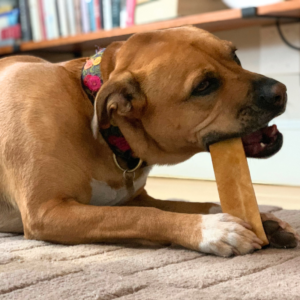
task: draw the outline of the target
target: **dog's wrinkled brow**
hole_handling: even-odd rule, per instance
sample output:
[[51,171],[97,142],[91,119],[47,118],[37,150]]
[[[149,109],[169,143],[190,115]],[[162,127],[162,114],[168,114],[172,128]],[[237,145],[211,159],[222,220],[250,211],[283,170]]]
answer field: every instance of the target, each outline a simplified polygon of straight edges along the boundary
[[232,42],[228,41],[223,41],[226,43],[224,43],[229,52],[231,52],[231,53],[236,51],[237,49],[237,48]]

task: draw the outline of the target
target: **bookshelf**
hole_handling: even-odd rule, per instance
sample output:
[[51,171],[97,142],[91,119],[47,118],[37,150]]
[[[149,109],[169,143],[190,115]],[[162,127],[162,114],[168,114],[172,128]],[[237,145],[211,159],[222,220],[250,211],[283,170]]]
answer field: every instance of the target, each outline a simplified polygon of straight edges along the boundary
[[[14,47],[8,46],[0,48],[0,56],[11,54],[17,54],[29,52],[34,53],[34,51],[69,52],[80,52],[85,50],[94,49],[96,45],[102,47],[106,46],[110,43],[117,40],[125,40],[131,35],[139,32],[155,30],[186,25],[194,25],[212,32],[252,26],[257,26],[273,24],[276,18],[250,18],[248,19],[242,18],[242,14],[240,9],[229,9],[225,10],[188,16],[154,23],[115,29],[107,31],[102,30],[95,32],[38,42],[22,42],[17,52]],[[300,18],[300,1],[288,1],[265,6],[258,7],[257,10],[258,15],[283,16],[296,17]]]

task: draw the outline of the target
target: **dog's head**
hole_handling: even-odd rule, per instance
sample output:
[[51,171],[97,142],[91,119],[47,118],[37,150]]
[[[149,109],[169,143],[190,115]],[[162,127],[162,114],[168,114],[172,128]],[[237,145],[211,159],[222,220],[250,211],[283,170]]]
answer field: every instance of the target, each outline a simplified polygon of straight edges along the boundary
[[183,27],[152,32],[136,34],[123,43],[114,43],[107,48],[103,56],[101,68],[105,83],[96,97],[96,109],[99,126],[107,127],[111,122],[118,125],[137,156],[151,164],[169,164],[181,162],[198,152],[208,150],[210,144],[233,137],[242,137],[247,156],[252,157],[268,157],[279,151],[282,145],[282,136],[275,126],[268,128],[268,121],[284,112],[287,99],[285,86],[277,81],[243,69],[239,60],[235,53],[236,49],[230,42],[224,41],[205,31],[194,27]]

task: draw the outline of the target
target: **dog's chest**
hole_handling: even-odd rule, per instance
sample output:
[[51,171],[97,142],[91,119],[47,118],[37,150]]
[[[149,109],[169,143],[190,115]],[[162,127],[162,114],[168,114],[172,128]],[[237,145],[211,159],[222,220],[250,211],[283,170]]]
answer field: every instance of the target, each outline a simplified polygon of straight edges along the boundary
[[126,189],[125,185],[118,189],[115,189],[111,187],[105,182],[92,179],[91,185],[92,189],[92,194],[90,204],[97,206],[110,206],[119,205],[124,203],[130,199],[135,193],[145,185],[147,178],[151,168],[144,168],[142,175],[137,178],[133,183],[133,189]]

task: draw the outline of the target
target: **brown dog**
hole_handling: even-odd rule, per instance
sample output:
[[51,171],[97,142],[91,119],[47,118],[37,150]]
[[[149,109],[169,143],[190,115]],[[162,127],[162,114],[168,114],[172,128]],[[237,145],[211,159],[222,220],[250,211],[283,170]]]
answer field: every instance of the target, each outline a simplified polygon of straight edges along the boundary
[[[235,49],[231,43],[222,41],[205,31],[191,27],[183,27],[134,35],[125,42],[113,43],[104,52],[101,64],[101,70],[104,83],[95,98],[94,108],[82,86],[81,73],[88,68],[85,58],[54,65],[34,57],[19,56],[2,59],[0,65],[0,154],[0,232],[24,232],[26,238],[69,244],[101,242],[126,239],[176,243],[191,249],[219,255],[245,254],[260,248],[261,241],[249,229],[249,225],[239,219],[226,214],[205,215],[216,204],[188,203],[154,200],[143,190],[152,164],[173,164],[181,162],[201,151],[207,151],[210,144],[230,137],[243,136],[247,156],[260,157],[270,156],[281,148],[282,137],[275,127],[267,127],[268,122],[286,109],[286,89],[284,85],[266,77],[244,70],[235,54]],[[298,237],[290,226],[270,215],[263,215],[263,220],[270,224],[269,237],[275,246],[296,247]],[[117,130],[126,153],[131,153],[127,158],[112,150],[115,136],[108,135],[110,129]],[[88,62],[97,71],[101,57]]]

